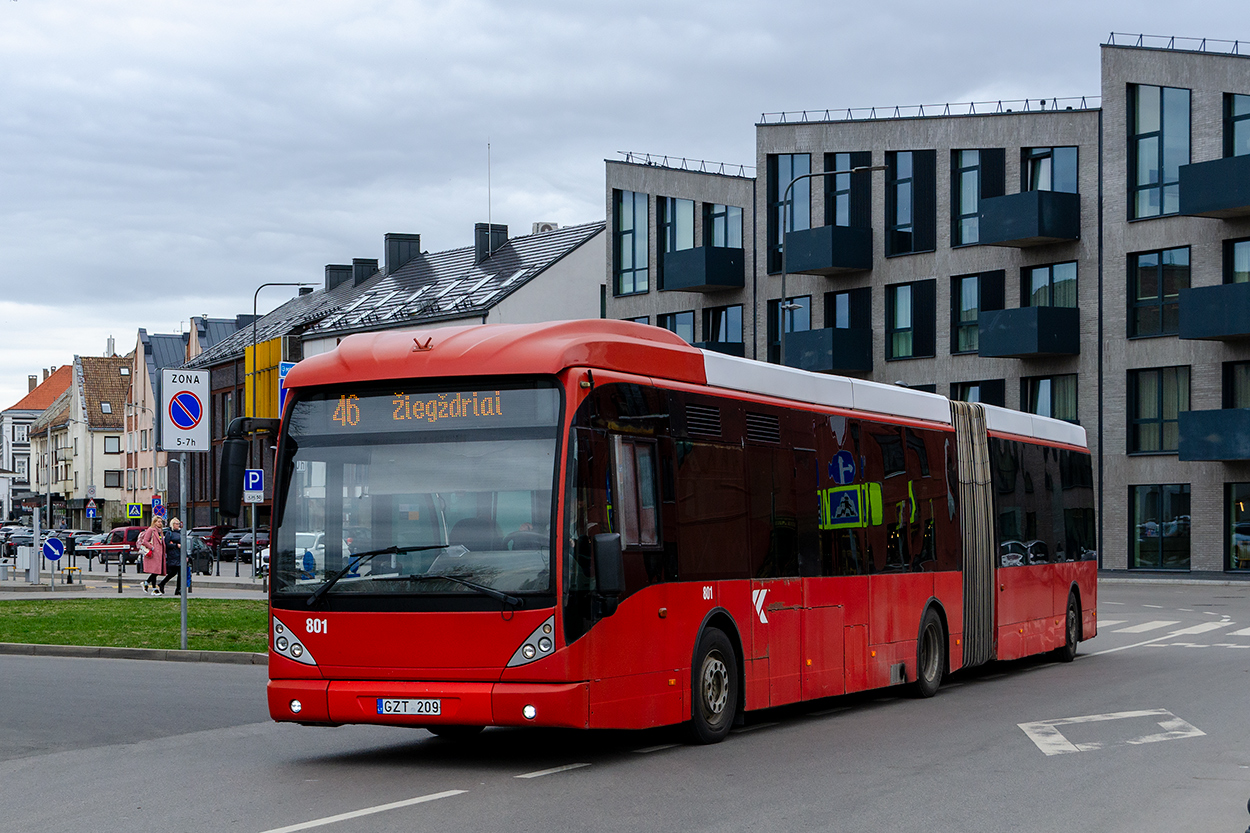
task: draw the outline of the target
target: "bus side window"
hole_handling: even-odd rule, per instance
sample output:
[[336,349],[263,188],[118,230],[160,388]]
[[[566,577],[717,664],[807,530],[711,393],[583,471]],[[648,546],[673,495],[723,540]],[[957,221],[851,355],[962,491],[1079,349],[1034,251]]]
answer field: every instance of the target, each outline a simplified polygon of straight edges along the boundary
[[646,548],[659,546],[658,454],[655,441],[613,436],[615,482],[614,490],[617,503],[616,512],[619,522],[623,545],[627,548]]

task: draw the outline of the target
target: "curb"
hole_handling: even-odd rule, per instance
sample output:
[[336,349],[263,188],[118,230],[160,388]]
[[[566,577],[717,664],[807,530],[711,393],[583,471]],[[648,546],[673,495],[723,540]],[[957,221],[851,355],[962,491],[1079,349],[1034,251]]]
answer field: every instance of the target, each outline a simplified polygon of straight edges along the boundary
[[143,660],[152,661],[197,662],[242,665],[268,665],[268,653],[148,649],[101,646],[77,646],[16,643],[0,643],[0,655],[22,655]]

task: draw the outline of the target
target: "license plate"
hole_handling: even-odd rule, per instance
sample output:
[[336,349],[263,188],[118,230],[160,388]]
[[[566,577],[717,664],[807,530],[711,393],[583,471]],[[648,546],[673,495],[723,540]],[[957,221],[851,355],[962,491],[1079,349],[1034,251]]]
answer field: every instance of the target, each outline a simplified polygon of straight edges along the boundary
[[429,715],[436,716],[441,714],[441,701],[437,699],[393,699],[377,698],[377,714],[382,715]]

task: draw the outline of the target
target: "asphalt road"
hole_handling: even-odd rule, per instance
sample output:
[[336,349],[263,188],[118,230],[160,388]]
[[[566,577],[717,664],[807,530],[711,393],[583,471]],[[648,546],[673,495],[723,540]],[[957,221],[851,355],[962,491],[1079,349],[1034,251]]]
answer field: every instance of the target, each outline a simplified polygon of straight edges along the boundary
[[79,831],[382,831],[627,831],[653,829],[727,831],[1245,831],[1250,793],[1250,587],[1122,585],[1101,587],[1102,632],[1072,665],[1036,660],[1000,664],[952,677],[933,700],[917,701],[895,691],[842,698],[759,714],[717,747],[688,746],[674,729],[632,733],[489,730],[472,742],[449,742],[419,730],[368,727],[308,728],[273,724],[265,717],[263,667],[0,656],[0,830]]

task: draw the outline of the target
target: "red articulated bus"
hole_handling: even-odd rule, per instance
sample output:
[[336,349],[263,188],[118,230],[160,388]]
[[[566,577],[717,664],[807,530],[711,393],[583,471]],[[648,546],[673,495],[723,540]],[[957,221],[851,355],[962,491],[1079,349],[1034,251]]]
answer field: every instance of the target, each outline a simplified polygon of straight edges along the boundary
[[[600,320],[357,335],[291,369],[276,463],[268,702],[273,719],[316,725],[370,723],[423,727],[442,735],[464,735],[489,725],[637,729],[688,722],[696,740],[720,741],[745,711],[908,683],[921,696],[932,696],[948,671],[1050,651],[1068,661],[1096,630],[1096,552],[1091,465],[1082,427],[889,385],[799,371],[696,349],[664,329]],[[242,456],[226,448],[222,505],[237,507]],[[246,449],[242,435],[262,420],[232,424],[229,445]]]

